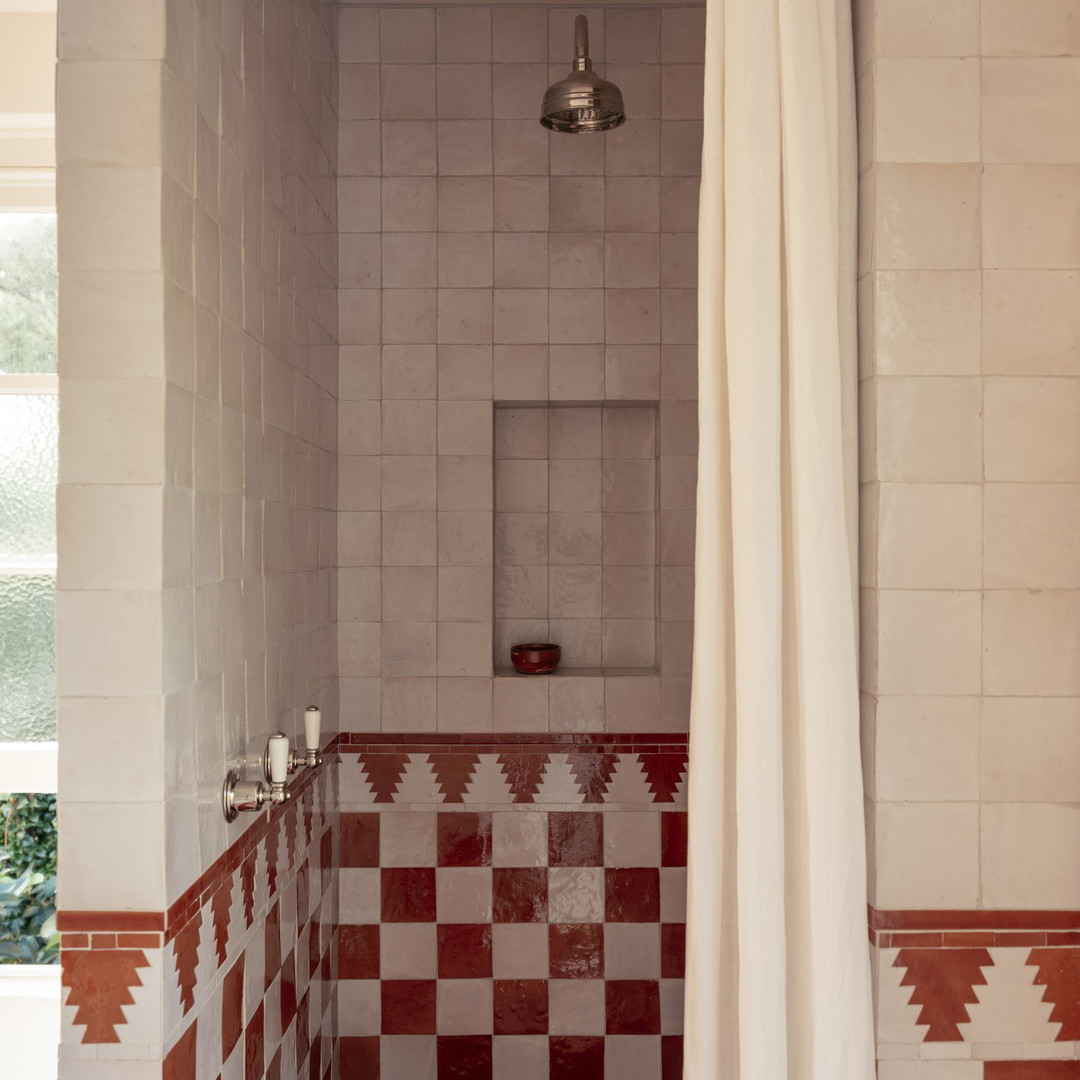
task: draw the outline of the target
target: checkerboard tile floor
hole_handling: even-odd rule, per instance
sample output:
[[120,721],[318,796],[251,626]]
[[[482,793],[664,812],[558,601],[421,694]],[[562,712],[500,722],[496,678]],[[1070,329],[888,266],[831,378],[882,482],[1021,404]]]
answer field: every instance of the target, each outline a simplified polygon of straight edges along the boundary
[[674,810],[552,812],[526,806],[505,811],[469,812],[412,809],[342,814],[339,1014],[342,1080],[677,1080],[681,1073],[685,889],[686,813]]

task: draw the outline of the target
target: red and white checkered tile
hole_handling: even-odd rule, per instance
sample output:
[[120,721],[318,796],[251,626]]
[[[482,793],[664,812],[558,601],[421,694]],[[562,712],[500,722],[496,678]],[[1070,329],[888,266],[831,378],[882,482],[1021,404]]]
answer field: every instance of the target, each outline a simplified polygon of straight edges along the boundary
[[[685,814],[674,800],[658,804],[638,761],[637,803],[619,810],[597,797],[604,792],[579,784],[568,763],[574,754],[546,755],[566,767],[559,789],[558,810],[542,800],[545,773],[504,753],[500,775],[509,775],[500,798],[484,800],[498,808],[477,810],[464,789],[457,807],[416,800],[407,811],[385,780],[388,770],[376,768],[383,805],[341,814],[341,929],[338,973],[341,1080],[492,1080],[512,1076],[516,1080],[672,1080],[681,1075],[682,992],[685,896]],[[363,760],[344,758],[342,771],[363,769]],[[398,775],[428,753],[409,753]],[[514,787],[533,798],[514,804]],[[575,793],[564,775],[575,777]]]

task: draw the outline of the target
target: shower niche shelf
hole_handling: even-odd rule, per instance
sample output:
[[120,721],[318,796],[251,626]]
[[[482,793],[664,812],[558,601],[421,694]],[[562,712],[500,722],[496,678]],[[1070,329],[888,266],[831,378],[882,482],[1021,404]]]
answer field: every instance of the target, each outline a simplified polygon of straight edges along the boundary
[[494,668],[496,677],[536,678],[516,673],[510,665],[510,645],[528,641],[552,641],[562,646],[562,663],[552,677],[658,675],[659,550],[659,410],[655,401],[571,402],[496,403],[494,411],[495,512],[494,517]]

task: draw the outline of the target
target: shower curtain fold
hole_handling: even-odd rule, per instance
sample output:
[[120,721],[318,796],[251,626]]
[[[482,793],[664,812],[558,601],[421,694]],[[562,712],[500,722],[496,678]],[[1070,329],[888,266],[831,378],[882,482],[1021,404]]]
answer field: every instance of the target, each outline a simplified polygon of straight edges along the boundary
[[874,1076],[858,706],[855,546],[854,404],[855,146],[850,22],[845,0],[708,0],[699,269],[700,424],[695,652],[691,717],[690,842],[684,1079],[695,1080],[869,1080]]

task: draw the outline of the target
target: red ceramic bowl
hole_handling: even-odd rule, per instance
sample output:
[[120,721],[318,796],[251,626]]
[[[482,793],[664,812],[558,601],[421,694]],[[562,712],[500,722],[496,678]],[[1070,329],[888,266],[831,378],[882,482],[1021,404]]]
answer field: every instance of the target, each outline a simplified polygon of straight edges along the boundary
[[560,661],[561,649],[559,645],[551,643],[524,643],[511,646],[510,652],[513,666],[521,674],[549,674],[555,671]]

